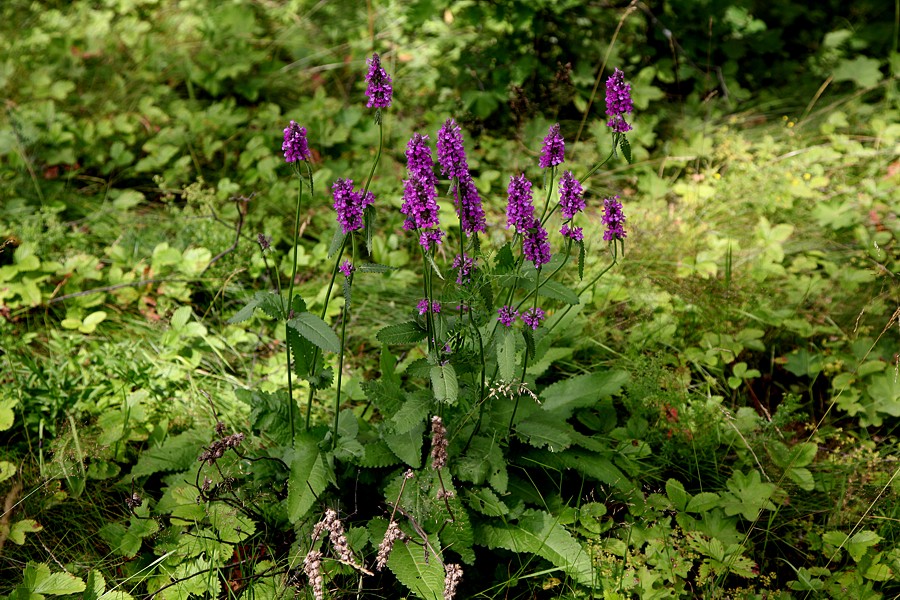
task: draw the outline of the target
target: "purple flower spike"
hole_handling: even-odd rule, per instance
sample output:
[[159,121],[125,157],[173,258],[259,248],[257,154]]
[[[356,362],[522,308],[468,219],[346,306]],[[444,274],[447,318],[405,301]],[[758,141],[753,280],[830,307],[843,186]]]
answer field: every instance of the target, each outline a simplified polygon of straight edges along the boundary
[[421,232],[419,242],[422,247],[425,251],[429,251],[434,246],[441,244],[445,233],[442,229],[436,228],[438,229],[429,229]]
[[549,128],[548,135],[544,138],[542,152],[539,161],[539,166],[542,168],[558,165],[564,162],[564,155],[565,147],[564,140],[560,132],[560,127],[558,123],[553,125]]
[[427,313],[429,309],[429,300],[422,298],[424,299],[419,300],[417,304],[417,309],[420,315],[423,315]]
[[530,226],[526,231],[523,238],[523,253],[526,259],[532,261],[535,267],[538,268],[550,261],[551,255],[550,247],[548,241],[548,235],[541,225],[538,219],[534,218]]
[[538,328],[545,317],[545,312],[539,308],[530,308],[524,313],[520,317],[525,324],[529,326],[534,330]]
[[468,175],[468,168],[461,129],[452,118],[447,120],[438,132],[437,144],[438,158],[441,169],[441,173],[451,178],[462,178]]
[[523,173],[517,177],[511,175],[508,190],[508,197],[507,214],[508,220],[507,229],[511,226],[515,226],[518,232],[523,231],[529,227],[533,221],[534,209],[532,202],[532,184]]
[[289,126],[284,129],[284,139],[282,147],[286,162],[290,163],[309,160],[311,156],[308,145],[306,128],[298,125],[295,121],[291,120]]
[[363,225],[363,212],[366,206],[373,204],[374,200],[374,193],[368,192],[364,198],[362,192],[353,192],[353,180],[338,178],[332,186],[334,202],[333,206],[337,214],[337,220],[341,227],[344,234],[361,229]]
[[604,235],[604,241],[623,240],[626,238],[626,232],[624,226],[626,219],[622,212],[622,204],[618,201],[619,196],[617,195],[611,198],[604,199],[604,210],[601,221],[607,226]]
[[372,56],[367,62],[369,69],[368,73],[365,78],[367,83],[366,94],[368,98],[367,107],[386,108],[390,106],[392,101],[392,79],[382,67],[379,55],[374,52]]
[[458,183],[453,188],[454,203],[458,213],[463,231],[470,236],[476,231],[485,232],[486,228],[485,215],[480,197],[471,177],[468,172],[458,179]]
[[437,182],[433,169],[433,161],[431,148],[428,144],[429,137],[418,133],[414,133],[407,144],[406,156],[407,160],[407,169],[410,177],[422,180],[427,185],[435,186]]
[[355,270],[355,268],[349,260],[345,260],[339,267],[340,272],[346,277],[350,277]]
[[457,284],[461,285],[469,283],[471,280],[472,271],[477,267],[477,260],[465,254],[455,256],[452,266],[452,268],[458,270],[458,275],[456,281]]
[[563,236],[568,237],[575,241],[583,241],[583,229],[580,227],[572,227],[568,224],[563,224],[562,229],[561,227],[560,232]]
[[431,308],[432,312],[436,314],[440,313],[441,311],[441,304],[437,301],[432,301]]
[[429,185],[419,178],[412,178],[404,181],[404,195],[401,211],[406,217],[403,227],[407,230],[420,229],[437,226],[439,222],[439,209],[436,199],[437,193],[434,185]]
[[499,316],[498,321],[502,324],[507,327],[511,327],[519,313],[510,306],[504,304],[498,311]]
[[579,212],[583,211],[585,207],[585,202],[583,196],[583,189],[580,183],[573,175],[571,171],[565,171],[560,178],[559,183],[560,203],[561,213],[565,219],[572,219]]
[[606,112],[610,119],[607,125],[615,132],[620,133],[624,133],[631,130],[632,126],[627,123],[623,115],[626,113],[631,114],[633,110],[633,104],[631,96],[631,85],[624,82],[624,73],[616,67],[613,75],[607,79],[606,86],[606,101],[607,107]]

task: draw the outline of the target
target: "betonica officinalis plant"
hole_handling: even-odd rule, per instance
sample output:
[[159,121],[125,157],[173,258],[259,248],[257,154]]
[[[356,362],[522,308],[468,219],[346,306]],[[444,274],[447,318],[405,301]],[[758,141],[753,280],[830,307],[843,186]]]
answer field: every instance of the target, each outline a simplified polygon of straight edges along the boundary
[[[627,136],[632,109],[631,88],[618,68],[605,84],[610,148],[605,159],[582,174],[566,165],[566,140],[558,123],[549,127],[535,167],[509,174],[505,198],[482,197],[469,165],[463,128],[451,117],[435,132],[411,131],[405,151],[406,175],[394,188],[401,199],[402,230],[420,258],[419,297],[379,331],[380,375],[361,384],[368,402],[364,408],[347,404],[344,393],[349,316],[355,310],[354,283],[358,277],[390,277],[391,267],[371,262],[372,242],[379,234],[379,214],[388,204],[369,191],[384,149],[384,121],[389,118],[394,86],[377,53],[368,60],[366,99],[380,136],[371,166],[358,173],[342,173],[323,187],[330,188],[336,230],[329,250],[330,276],[321,309],[313,314],[295,287],[301,213],[306,202],[320,202],[307,128],[292,120],[284,130],[282,151],[298,182],[291,278],[285,285],[272,273],[276,290],[257,293],[231,322],[249,319],[257,308],[284,323],[287,388],[283,393],[245,392],[255,427],[273,443],[262,453],[278,460],[287,479],[286,518],[297,534],[286,580],[323,599],[336,589],[377,585],[386,568],[417,596],[451,598],[466,586],[465,572],[475,564],[475,546],[502,548],[541,557],[569,577],[573,585],[594,586],[588,553],[523,487],[522,477],[510,473],[542,461],[569,468],[595,457],[609,467],[608,480],[617,472],[603,443],[570,424],[576,410],[614,392],[623,384],[621,373],[599,372],[562,381],[556,395],[542,392],[529,369],[553,347],[553,330],[581,303],[580,297],[624,256],[627,223],[618,195],[591,206],[585,191],[604,165],[618,156],[632,159]],[[341,503],[347,486],[362,477],[378,497],[351,511]],[[598,211],[603,230],[593,246],[586,245],[587,211]],[[561,283],[557,276],[568,268],[577,271],[578,290]],[[438,200],[444,197],[455,207],[455,220],[442,216]],[[327,324],[328,306],[341,297],[344,303],[333,323]],[[492,248],[490,228],[502,228],[504,244]],[[587,269],[588,254],[601,256],[603,266]],[[265,257],[274,252],[264,234],[258,236]],[[398,353],[418,355],[400,369]],[[505,223],[498,214],[505,202]],[[334,399],[329,407],[320,398]]]

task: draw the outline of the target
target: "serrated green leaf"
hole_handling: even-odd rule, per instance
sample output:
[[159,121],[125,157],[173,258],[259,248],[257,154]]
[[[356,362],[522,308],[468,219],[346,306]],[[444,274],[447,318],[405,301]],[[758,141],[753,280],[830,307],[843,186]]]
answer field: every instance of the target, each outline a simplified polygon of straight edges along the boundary
[[720,499],[718,494],[710,492],[701,492],[690,499],[685,509],[686,512],[702,513],[712,509],[719,505]]
[[496,351],[500,377],[503,381],[512,382],[515,376],[516,352],[516,339],[517,333],[513,328],[501,327],[498,332],[498,339],[496,343]]
[[435,262],[431,254],[432,253],[426,253],[425,256],[428,263],[434,272],[441,280],[445,279],[440,270],[438,266]]
[[248,320],[254,315],[255,311],[259,304],[258,299],[254,296],[236,313],[226,322],[229,324],[236,324]]
[[536,510],[527,510],[518,523],[501,525],[485,524],[476,527],[475,536],[477,543],[491,549],[502,548],[513,552],[533,554],[544,558],[580,583],[589,586],[594,584],[593,569],[589,555],[575,539],[551,514]]
[[508,514],[510,509],[497,495],[493,490],[487,487],[482,487],[476,490],[466,490],[466,501],[468,506],[482,514],[492,517],[501,517]]
[[13,525],[9,528],[8,539],[18,545],[23,545],[26,540],[26,533],[35,533],[41,531],[43,528],[38,522],[32,519],[24,519],[11,524]]
[[846,543],[846,549],[855,562],[859,562],[870,548],[876,545],[881,541],[882,537],[870,530],[862,530],[853,535]]
[[329,471],[318,445],[319,440],[309,434],[301,434],[295,441],[290,477],[288,481],[288,492],[287,505],[288,517],[292,523],[296,523],[303,519],[322,493],[326,489],[329,477]]
[[285,309],[286,303],[282,296],[274,292],[257,292],[255,296],[257,301],[257,307],[270,317],[277,320],[284,320],[286,317]]
[[722,494],[721,505],[728,516],[739,514],[749,521],[755,520],[762,509],[775,510],[775,505],[769,500],[777,487],[771,483],[762,483],[760,473],[756,470],[752,470],[747,476],[741,471],[735,471],[726,483],[729,492]]
[[[389,558],[388,567],[401,583],[419,598],[427,600],[443,600],[444,574],[442,557],[433,553],[440,550],[440,543],[436,535],[430,535],[428,539],[429,545],[423,548],[421,536],[407,529],[406,533],[418,543],[399,543],[395,544]],[[370,521],[369,533],[372,540],[382,539],[387,528],[387,522],[383,519]]]
[[681,511],[685,510],[691,498],[691,496],[685,490],[682,483],[674,479],[669,478],[665,485],[667,496],[674,506],[676,510]]
[[72,594],[84,591],[86,586],[83,580],[66,572],[51,573],[49,566],[42,563],[28,562],[23,575],[23,588],[41,598],[43,594],[54,595],[63,595]]
[[599,371],[590,374],[573,377],[553,384],[544,389],[540,395],[543,401],[542,407],[543,411],[552,412],[566,420],[576,409],[594,405],[600,400],[618,394],[629,378],[628,373],[623,371]]
[[394,433],[400,434],[408,432],[414,427],[425,422],[431,407],[431,402],[429,398],[421,395],[408,398],[391,418],[388,422]]
[[160,445],[143,451],[131,472],[130,477],[133,478],[151,475],[158,472],[183,471],[195,464],[204,445],[208,443],[211,438],[210,432],[197,430],[189,430],[173,437],[169,437]]
[[495,265],[497,273],[506,273],[512,270],[515,265],[515,259],[513,255],[510,243],[503,245],[496,254]]
[[569,447],[573,442],[573,435],[576,431],[565,421],[557,418],[553,415],[537,411],[536,413],[523,420],[516,423],[515,430],[518,435],[526,439],[530,445],[539,448],[545,447],[552,452],[559,452]]
[[371,442],[364,444],[364,455],[356,462],[360,467],[371,468],[382,468],[398,464],[401,460],[390,448],[386,442],[380,440],[376,442]]
[[535,347],[533,330],[529,327],[525,327],[522,331],[525,342],[527,356],[533,359],[535,355]]
[[91,570],[89,573],[86,583],[86,589],[85,589],[81,600],[98,600],[104,593],[106,585],[105,578],[99,571]]
[[352,303],[352,291],[350,282],[350,278],[345,278],[342,285],[345,304],[344,311],[345,311],[345,315],[350,311]]
[[452,405],[457,402],[459,389],[457,377],[454,369],[452,365],[448,363],[443,365],[437,365],[431,368],[430,375],[435,398],[438,402]]
[[425,339],[427,332],[414,321],[406,322],[387,326],[378,331],[376,337],[380,342],[390,345],[415,343]]
[[336,353],[340,353],[340,340],[334,332],[320,317],[309,312],[304,312],[297,315],[288,322],[288,326],[293,328],[303,337],[321,349],[325,351]]
[[586,255],[585,245],[583,240],[576,242],[579,248],[578,255],[578,270],[579,280],[583,280],[584,276],[584,270]]
[[383,434],[382,438],[391,450],[404,462],[415,469],[421,467],[421,455],[424,438],[423,437],[425,430],[425,423],[421,422],[420,424],[414,427],[407,432],[402,434],[390,433]]
[[328,258],[330,259],[342,248],[346,238],[346,234],[343,233],[341,226],[338,226],[334,231],[328,252]]
[[620,142],[619,145],[623,155],[628,163],[632,164],[633,160],[632,157],[632,153],[630,144],[626,137],[623,134],[620,138]]

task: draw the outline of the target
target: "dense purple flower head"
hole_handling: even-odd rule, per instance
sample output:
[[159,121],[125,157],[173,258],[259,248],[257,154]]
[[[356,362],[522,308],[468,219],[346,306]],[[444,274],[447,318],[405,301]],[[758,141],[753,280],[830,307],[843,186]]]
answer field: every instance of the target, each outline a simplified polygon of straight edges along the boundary
[[532,261],[537,269],[550,261],[551,255],[550,246],[548,242],[548,235],[545,229],[541,225],[539,220],[534,217],[530,226],[526,231],[523,238],[523,253],[526,259]]
[[460,127],[452,118],[447,120],[438,132],[437,144],[438,158],[441,169],[441,173],[451,178],[455,177],[461,179],[468,174],[468,166]]
[[437,182],[433,169],[433,160],[431,148],[428,144],[429,136],[414,133],[407,144],[406,156],[407,160],[407,170],[410,177],[420,179],[427,185],[435,186]]
[[433,245],[437,245],[442,243],[442,239],[446,233],[437,227],[436,229],[428,229],[421,232],[419,242],[422,247],[425,251],[429,251]]
[[458,272],[456,283],[460,285],[468,283],[471,281],[471,274],[473,270],[477,268],[477,259],[470,257],[464,253],[460,255],[456,255],[452,264],[452,268],[457,270]]
[[531,308],[519,316],[525,324],[529,326],[534,330],[538,328],[545,317],[545,312],[540,308]]
[[626,113],[631,114],[633,110],[633,104],[631,96],[631,85],[624,82],[624,73],[616,67],[613,75],[607,79],[606,86],[606,103],[607,107],[606,112],[610,119],[607,125],[615,132],[620,133],[624,133],[632,129],[631,125],[626,122],[623,115]]
[[432,312],[436,314],[441,312],[441,306],[440,302],[436,301],[432,301],[431,308]]
[[365,79],[367,83],[366,94],[368,98],[367,107],[386,108],[391,105],[392,97],[392,79],[382,67],[379,55],[374,52],[372,56],[367,62],[369,69]]
[[481,199],[475,186],[474,182],[467,171],[458,179],[457,183],[453,188],[454,203],[458,213],[463,231],[470,236],[476,231],[485,232],[486,228],[485,214],[482,205]]
[[602,222],[606,225],[606,229],[604,233],[604,241],[620,240],[624,240],[626,236],[626,232],[624,226],[626,219],[622,212],[622,204],[618,201],[619,195],[604,200],[604,211],[602,217]]
[[583,189],[580,183],[574,176],[571,171],[565,171],[560,178],[559,182],[560,204],[561,213],[565,219],[572,219],[579,212],[583,211],[585,207],[585,203],[583,195]]
[[349,179],[338,178],[332,186],[334,202],[333,206],[337,214],[337,221],[341,226],[344,234],[361,229],[363,225],[363,212],[366,206],[373,204],[374,200],[374,193],[368,192],[364,197],[362,192],[353,191],[353,181]]
[[517,230],[521,232],[529,227],[532,223],[534,212],[534,207],[532,204],[532,183],[526,178],[524,174],[517,176],[511,176],[508,188],[508,197],[507,214],[508,220],[507,229],[511,226],[515,226]]
[[308,145],[306,128],[298,125],[295,121],[291,120],[289,126],[284,129],[284,139],[282,147],[286,162],[290,163],[309,160],[311,156]]
[[423,315],[427,313],[430,305],[428,299],[424,298],[419,300],[417,304],[417,308],[419,315]]
[[560,127],[558,123],[553,125],[549,128],[548,135],[544,138],[543,143],[542,152],[539,161],[539,167],[544,168],[560,164],[564,162],[564,157],[565,147],[564,140],[560,132]]
[[404,193],[401,211],[406,217],[403,227],[407,230],[420,229],[437,226],[439,222],[438,212],[439,208],[436,201],[437,193],[435,186],[419,178],[413,177],[404,181]]
[[355,268],[349,260],[345,260],[339,267],[340,272],[346,277],[350,277],[350,276],[355,270]]
[[498,311],[499,316],[498,321],[502,324],[507,327],[511,327],[519,313],[510,306],[504,304]]
[[580,227],[572,227],[568,224],[563,224],[562,229],[561,227],[560,232],[563,236],[568,237],[575,241],[583,241],[583,229]]

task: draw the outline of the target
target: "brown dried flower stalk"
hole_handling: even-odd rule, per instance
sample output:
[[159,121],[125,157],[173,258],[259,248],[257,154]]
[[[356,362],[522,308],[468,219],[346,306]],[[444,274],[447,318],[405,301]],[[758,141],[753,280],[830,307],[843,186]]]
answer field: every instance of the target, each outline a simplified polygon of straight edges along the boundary
[[457,587],[463,576],[463,569],[457,564],[447,564],[445,567],[445,585],[443,595],[444,600],[453,600]]

